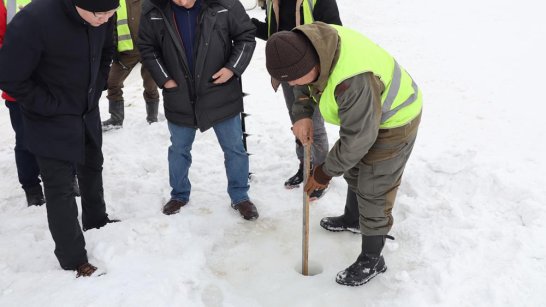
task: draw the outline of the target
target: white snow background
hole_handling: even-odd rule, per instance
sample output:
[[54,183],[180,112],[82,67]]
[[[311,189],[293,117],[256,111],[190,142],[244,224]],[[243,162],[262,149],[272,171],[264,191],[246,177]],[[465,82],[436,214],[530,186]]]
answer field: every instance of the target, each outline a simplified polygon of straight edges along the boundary
[[[193,186],[190,203],[177,215],[164,216],[160,208],[169,198],[167,155],[169,135],[164,117],[158,124],[147,125],[139,71],[134,71],[125,85],[126,117],[123,129],[104,133],[104,187],[108,213],[123,222],[85,233],[89,261],[107,272],[105,276],[76,279],[74,273],[61,270],[53,253],[54,245],[48,229],[45,207],[26,207],[24,195],[18,182],[13,154],[14,139],[6,107],[0,110],[0,306],[408,306],[546,306],[546,225],[544,104],[546,39],[545,5],[543,1],[476,0],[444,1],[420,0],[351,1],[338,0],[343,25],[359,30],[390,52],[418,83],[424,93],[424,111],[418,139],[405,173],[394,210],[395,223],[391,233],[397,240],[388,242],[383,252],[389,269],[364,286],[355,288],[336,285],[335,274],[354,262],[360,250],[360,236],[348,233],[329,233],[318,225],[322,217],[342,214],[347,186],[342,178],[335,178],[327,195],[311,205],[310,258],[317,276],[303,277],[298,271],[301,257],[302,189],[285,190],[282,183],[297,169],[289,120],[281,92],[273,93],[265,67],[264,42],[259,40],[253,59],[243,78],[246,97],[248,144],[254,176],[249,194],[261,213],[257,222],[244,221],[229,205],[222,153],[212,130],[197,135],[193,149],[193,164],[189,173]],[[327,126],[331,145],[337,138],[337,127]],[[101,116],[107,119],[107,100],[101,98]],[[247,13],[263,20],[264,11],[257,8]]]

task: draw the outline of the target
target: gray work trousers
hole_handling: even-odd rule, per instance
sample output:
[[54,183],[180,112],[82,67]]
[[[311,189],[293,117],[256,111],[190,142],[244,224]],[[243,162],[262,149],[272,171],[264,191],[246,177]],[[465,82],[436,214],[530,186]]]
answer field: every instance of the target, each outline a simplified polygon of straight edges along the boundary
[[[357,211],[361,233],[366,236],[387,235],[393,224],[392,211],[398,188],[400,184],[404,169],[412,151],[415,142],[420,119],[420,115],[405,126],[391,129],[381,129],[375,143],[357,165],[344,173],[344,177],[349,186],[346,205],[345,214],[354,215]],[[347,222],[356,220],[356,216],[344,216]]]

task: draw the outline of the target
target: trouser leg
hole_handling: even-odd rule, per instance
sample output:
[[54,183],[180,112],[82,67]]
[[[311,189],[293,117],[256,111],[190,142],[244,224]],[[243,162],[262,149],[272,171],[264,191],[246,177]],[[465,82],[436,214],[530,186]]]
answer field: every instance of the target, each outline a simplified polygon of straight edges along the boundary
[[213,126],[215,132],[220,145],[224,153],[224,161],[228,183],[227,191],[231,199],[232,204],[236,204],[249,199],[248,194],[249,187],[248,183],[249,163],[248,155],[244,148],[242,140],[242,131],[240,113],[235,116],[225,120]]
[[195,136],[196,129],[183,126],[179,126],[171,122],[168,122],[171,144],[168,150],[169,178],[171,189],[171,199],[179,200],[185,202],[189,201],[191,189],[191,183],[188,176],[190,167],[192,163],[191,149]]
[[73,168],[73,163],[39,156],[35,156],[39,165],[44,186],[44,190],[47,201],[46,206],[48,223],[55,245],[55,254],[62,268],[68,270],[76,269],[80,265],[87,262],[84,237],[78,221],[78,211],[72,188]]
[[411,154],[416,138],[420,117],[402,127],[380,131],[377,141],[355,168],[359,171],[356,180],[347,182],[356,192],[360,217],[360,228],[363,235],[370,236],[387,235],[393,224],[392,210],[396,196],[406,164]]
[[38,185],[40,183],[39,174],[39,168],[35,156],[27,148],[25,141],[25,132],[20,105],[16,102],[10,102],[6,101],[6,105],[9,110],[11,124],[15,133],[15,145],[14,152],[19,182],[24,190],[27,190]]
[[106,222],[108,218],[105,207],[102,172],[103,168],[103,154],[100,146],[94,143],[91,137],[87,135],[88,132],[86,128],[85,155],[83,163],[77,164],[77,174],[81,196],[82,212],[82,223],[84,229],[88,229],[103,226]]

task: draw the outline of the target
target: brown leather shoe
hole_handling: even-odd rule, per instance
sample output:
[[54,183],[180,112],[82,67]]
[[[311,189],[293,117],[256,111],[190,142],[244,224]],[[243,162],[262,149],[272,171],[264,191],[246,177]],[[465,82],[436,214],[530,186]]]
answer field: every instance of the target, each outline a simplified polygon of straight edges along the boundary
[[247,200],[234,205],[232,205],[233,209],[237,210],[245,220],[256,220],[259,216],[257,209],[255,206],[250,200]]
[[85,263],[77,267],[77,273],[76,278],[81,277],[88,277],[92,275],[97,269],[98,268],[94,266],[89,263]]
[[162,212],[166,215],[170,215],[175,214],[179,212],[181,207],[185,206],[188,203],[180,200],[171,199],[170,201],[165,204],[162,210]]

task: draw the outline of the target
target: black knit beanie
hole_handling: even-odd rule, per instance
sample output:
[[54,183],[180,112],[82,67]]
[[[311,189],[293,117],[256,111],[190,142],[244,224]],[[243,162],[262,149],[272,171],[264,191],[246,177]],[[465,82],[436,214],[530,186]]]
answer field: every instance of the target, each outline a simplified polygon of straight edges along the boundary
[[119,6],[119,1],[121,0],[73,0],[74,5],[84,10],[92,12],[105,12],[113,10],[118,8]]
[[316,51],[307,37],[302,33],[291,31],[282,31],[274,34],[268,39],[266,46],[266,66],[269,73],[273,78],[282,81],[292,81],[302,77],[311,71],[313,67],[319,64],[319,59]]

